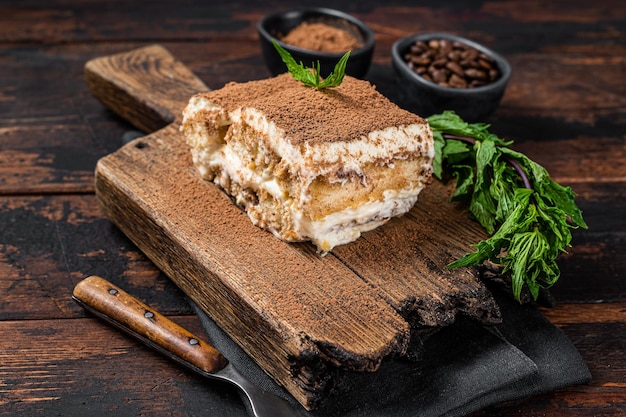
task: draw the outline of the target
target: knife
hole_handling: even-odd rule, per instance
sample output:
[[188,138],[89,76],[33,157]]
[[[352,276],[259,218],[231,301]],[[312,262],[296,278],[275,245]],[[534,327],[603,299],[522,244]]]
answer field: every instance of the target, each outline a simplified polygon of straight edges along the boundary
[[98,276],[91,276],[84,279],[75,286],[72,297],[81,306],[96,316],[137,339],[143,343],[188,368],[205,377],[228,382],[240,389],[249,414],[255,417],[291,417],[301,415],[286,400],[265,391],[250,382],[217,350],[209,344],[113,284]]

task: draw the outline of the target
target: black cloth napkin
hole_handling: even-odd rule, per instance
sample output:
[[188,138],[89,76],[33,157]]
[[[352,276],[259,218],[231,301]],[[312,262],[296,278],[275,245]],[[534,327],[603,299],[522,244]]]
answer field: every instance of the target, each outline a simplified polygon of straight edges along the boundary
[[[384,361],[379,370],[372,373],[341,373],[337,380],[340,395],[331,398],[323,408],[307,413],[287,392],[279,386],[200,309],[192,303],[212,344],[219,350],[251,381],[266,390],[288,399],[308,417],[387,417],[402,416],[437,417],[441,416],[452,417],[463,416],[491,405],[551,391],[563,387],[586,383],[591,379],[589,370],[570,340],[532,305],[520,305],[506,295],[495,294],[503,315],[502,325],[487,327],[460,317],[456,323],[437,332],[424,342],[421,360],[391,359]],[[232,414],[232,404],[212,404],[212,410],[218,415],[221,406]],[[225,402],[232,402],[234,398],[226,398]]]

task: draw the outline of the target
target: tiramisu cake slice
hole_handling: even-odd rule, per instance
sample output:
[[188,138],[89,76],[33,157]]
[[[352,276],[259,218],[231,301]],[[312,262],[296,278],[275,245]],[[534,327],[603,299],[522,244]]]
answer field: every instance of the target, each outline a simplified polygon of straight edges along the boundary
[[230,83],[218,90],[192,96],[183,114],[182,130],[191,149],[194,163],[202,176],[224,189],[247,213],[254,224],[289,242],[311,240],[323,254],[336,246],[356,240],[361,233],[382,225],[392,217],[406,213],[416,202],[419,193],[431,177],[434,152],[432,133],[427,121],[398,107],[383,96],[368,82],[346,76],[340,86],[321,90],[306,86],[286,73],[273,78],[243,83]]

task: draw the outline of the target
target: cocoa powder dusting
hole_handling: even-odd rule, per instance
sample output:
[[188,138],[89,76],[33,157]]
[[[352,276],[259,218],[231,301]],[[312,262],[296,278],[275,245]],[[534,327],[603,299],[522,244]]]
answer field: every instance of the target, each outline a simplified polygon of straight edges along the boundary
[[304,85],[295,79],[287,72],[272,78],[244,83],[230,83],[221,89],[201,94],[230,112],[240,107],[255,108],[285,131],[286,139],[295,145],[307,142],[311,144],[322,142],[349,141],[358,139],[373,131],[395,126],[427,123],[424,119],[397,106],[377,91],[369,82],[346,76],[342,84],[335,88],[319,90]]
[[350,50],[358,49],[361,45],[356,38],[345,30],[322,23],[315,23],[303,22],[281,39],[282,42],[298,47],[321,52],[334,53],[344,53]]
[[[268,314],[274,315],[310,337],[310,343],[336,346],[344,356],[336,358],[346,360],[346,365],[355,362],[366,369],[379,359],[391,352],[401,352],[405,344],[401,339],[407,338],[408,326],[385,301],[375,295],[371,288],[332,258],[321,258],[316,255],[307,256],[305,251],[284,251],[285,243],[274,238],[267,239],[268,234],[250,223],[246,215],[233,204],[225,194],[208,192],[214,186],[201,178],[194,169],[190,158],[182,157],[180,161],[182,170],[164,182],[168,184],[169,202],[179,208],[181,213],[195,213],[186,216],[186,227],[200,232],[196,236],[212,236],[208,241],[217,242],[224,248],[211,251],[214,256],[219,253],[228,258],[222,273],[230,274],[230,280],[240,276],[246,281],[240,281],[241,288],[245,287],[249,297],[264,307]],[[207,216],[200,214],[208,210],[219,211],[218,219],[213,216],[214,221],[207,221]],[[214,245],[202,240],[197,244],[199,253]],[[240,248],[231,255],[228,248]],[[254,259],[254,265],[248,263],[250,259]]]

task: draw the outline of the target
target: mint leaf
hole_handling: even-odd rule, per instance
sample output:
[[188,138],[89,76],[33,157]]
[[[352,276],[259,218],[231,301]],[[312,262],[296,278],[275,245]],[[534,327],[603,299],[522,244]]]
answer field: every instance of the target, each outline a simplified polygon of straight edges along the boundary
[[474,266],[489,261],[504,265],[503,272],[510,273],[513,295],[519,302],[523,286],[527,287],[531,295],[536,299],[541,288],[550,288],[561,276],[555,259],[571,244],[571,230],[578,227],[588,228],[576,203],[574,191],[555,182],[544,168],[524,155],[509,148],[511,141],[506,141],[489,132],[489,125],[478,123],[468,124],[452,111],[446,111],[428,118],[435,141],[434,175],[441,180],[445,175],[456,178],[456,189],[451,199],[468,201],[470,214],[483,226],[490,236],[486,239],[473,245],[476,250],[451,263],[450,268]]
[[318,61],[316,67],[307,68],[302,62],[297,63],[290,53],[274,40],[272,40],[272,43],[286,65],[293,78],[302,82],[309,87],[313,87],[319,90],[339,86],[342,82],[344,78],[348,59],[350,55],[350,51],[346,52],[340,59],[329,76],[322,80],[320,73],[320,62]]
[[[350,50],[343,55],[335,66],[333,70],[326,79],[322,82],[318,88],[329,88],[339,86],[342,82],[345,75],[346,68],[348,60],[350,56]],[[319,66],[317,71],[319,74]]]

